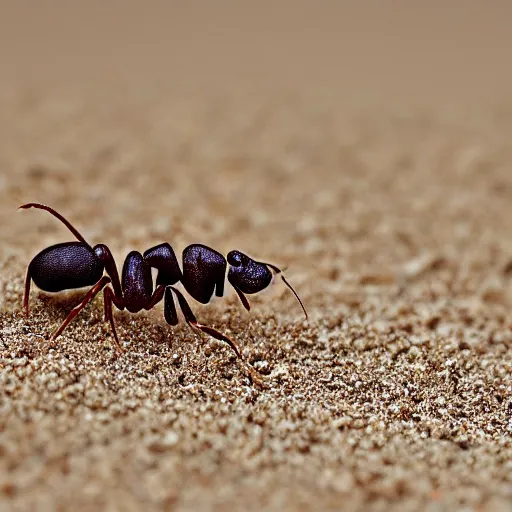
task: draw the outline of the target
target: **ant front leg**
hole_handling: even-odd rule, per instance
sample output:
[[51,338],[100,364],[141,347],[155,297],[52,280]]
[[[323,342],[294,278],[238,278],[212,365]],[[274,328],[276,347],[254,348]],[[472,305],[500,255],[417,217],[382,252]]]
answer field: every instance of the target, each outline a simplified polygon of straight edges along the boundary
[[232,285],[240,300],[242,304],[247,311],[250,311],[251,307],[249,301],[243,292],[237,287],[233,285]]
[[223,341],[228,344],[240,359],[242,359],[241,354],[236,344],[229,338],[215,329],[199,323],[182,293],[172,286],[168,286],[165,290],[164,309],[165,318],[168,324],[173,325],[178,325],[178,318],[174,301],[173,292],[176,296],[181,310],[188,325],[193,328],[201,331],[213,337],[218,340]]

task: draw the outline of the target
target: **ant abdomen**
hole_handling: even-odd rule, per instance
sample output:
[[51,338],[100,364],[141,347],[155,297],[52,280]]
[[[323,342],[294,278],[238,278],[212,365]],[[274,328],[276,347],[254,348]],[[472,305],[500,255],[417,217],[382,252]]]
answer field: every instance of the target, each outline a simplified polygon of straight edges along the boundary
[[69,289],[74,289],[93,285],[103,276],[104,266],[91,247],[81,242],[69,242],[54,245],[45,249],[35,256],[29,266],[29,271],[36,285],[41,289],[47,292],[57,292]]

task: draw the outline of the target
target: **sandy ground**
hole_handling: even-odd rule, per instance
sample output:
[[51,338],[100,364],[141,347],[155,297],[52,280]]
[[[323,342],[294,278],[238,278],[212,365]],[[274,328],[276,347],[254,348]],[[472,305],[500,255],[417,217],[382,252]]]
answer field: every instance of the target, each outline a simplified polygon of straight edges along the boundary
[[[370,20],[363,8],[334,13],[332,7],[300,9],[295,24],[286,25],[288,10],[256,10],[246,17],[226,7],[199,18],[192,8],[148,12],[128,1],[118,24],[110,23],[119,12],[84,8],[62,13],[62,2],[27,18],[28,9],[13,6],[2,22],[4,75],[0,86],[0,371],[0,510],[283,510],[443,510],[512,511],[512,111],[510,70],[504,65],[512,37],[504,32],[509,6],[498,2],[490,11],[448,9],[380,11]],[[245,360],[239,361],[227,347],[182,325],[172,329],[165,323],[161,306],[142,314],[116,313],[117,327],[126,353],[118,358],[102,316],[102,301],[98,299],[54,342],[50,336],[85,291],[51,295],[32,289],[30,318],[21,315],[23,279],[28,261],[47,245],[73,239],[57,221],[42,211],[15,212],[18,205],[31,200],[50,204],[71,220],[91,243],[108,243],[121,267],[125,254],[168,240],[178,252],[191,243],[204,243],[224,253],[235,248],[285,267],[309,311],[309,322],[282,284],[253,298],[251,315],[244,312],[233,293],[206,306],[193,305],[199,319],[237,339]],[[86,44],[71,36],[79,28],[96,35]],[[132,30],[142,18],[141,38]],[[164,32],[166,18],[176,32]],[[306,45],[299,29],[309,29]],[[406,35],[413,37],[407,54]]]

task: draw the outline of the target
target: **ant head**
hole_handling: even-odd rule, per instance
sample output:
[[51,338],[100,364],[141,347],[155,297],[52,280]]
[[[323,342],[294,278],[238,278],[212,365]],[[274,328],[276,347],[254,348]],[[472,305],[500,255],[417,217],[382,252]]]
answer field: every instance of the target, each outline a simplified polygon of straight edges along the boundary
[[[247,294],[253,294],[261,291],[270,285],[274,274],[279,275],[284,283],[291,291],[300,305],[307,320],[308,316],[303,304],[295,290],[286,279],[282,273],[282,270],[274,265],[269,263],[258,262],[239,251],[231,251],[227,256],[227,260],[230,266],[228,274],[228,280],[238,293]],[[248,303],[244,302],[243,295],[240,297],[248,310],[249,308]]]
[[273,275],[266,264],[257,262],[246,255],[239,251],[230,251],[227,256],[227,260],[230,266],[228,274],[228,281],[236,288],[245,294],[254,294],[261,291],[270,285]]

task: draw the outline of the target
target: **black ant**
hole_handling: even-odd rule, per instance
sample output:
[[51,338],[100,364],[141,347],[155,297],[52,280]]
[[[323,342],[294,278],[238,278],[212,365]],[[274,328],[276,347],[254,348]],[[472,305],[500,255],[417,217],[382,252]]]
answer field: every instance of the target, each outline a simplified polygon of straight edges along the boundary
[[[206,305],[214,295],[221,298],[224,293],[224,282],[227,266],[229,262],[228,280],[237,293],[244,307],[249,311],[250,305],[246,295],[258,293],[269,286],[274,275],[280,274],[283,281],[293,293],[300,304],[307,318],[307,313],[298,295],[276,266],[256,261],[239,251],[230,251],[226,258],[218,252],[206,246],[198,244],[189,245],[182,253],[183,271],[181,271],[174,250],[167,242],[146,250],[143,255],[136,251],[129,252],[125,260],[120,281],[116,264],[108,247],[103,244],[91,246],[68,220],[49,206],[37,203],[20,205],[21,209],[37,208],[47,211],[58,219],[71,231],[78,241],[57,244],[44,249],[32,259],[27,270],[24,294],[24,309],[29,315],[29,297],[31,280],[43,291],[54,292],[92,286],[78,305],[73,308],[62,324],[53,335],[53,339],[57,338],[78,314],[103,289],[105,321],[109,321],[117,350],[123,352],[116,333],[112,309],[113,304],[120,310],[127,310],[132,313],[151,309],[164,298],[164,316],[167,323],[173,326],[178,324],[178,317],[174,300],[175,296],[185,319],[189,326],[227,343],[241,359],[240,350],[231,339],[214,329],[198,322],[183,294],[173,286],[181,281],[186,291],[198,302]],[[152,268],[157,269],[156,287],[153,287]]]

